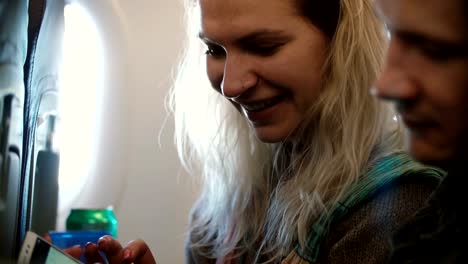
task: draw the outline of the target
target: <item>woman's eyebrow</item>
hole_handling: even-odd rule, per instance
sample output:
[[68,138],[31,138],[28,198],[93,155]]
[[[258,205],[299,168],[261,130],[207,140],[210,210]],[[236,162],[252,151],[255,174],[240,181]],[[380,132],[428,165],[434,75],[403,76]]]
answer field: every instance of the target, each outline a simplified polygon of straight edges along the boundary
[[[260,29],[261,30],[256,30],[245,35],[235,40],[236,43],[241,43],[239,44],[253,42],[267,39],[268,40],[286,40],[291,38],[282,30]],[[205,42],[212,43],[216,43],[218,42],[212,40],[209,38],[205,36],[203,32],[199,32],[198,37],[199,38]]]
[[202,40],[203,42],[208,43],[215,43],[215,42],[206,37],[203,33],[204,32],[199,32],[198,34],[198,38]]
[[281,39],[290,38],[284,34],[284,31],[280,30],[278,30],[260,29],[262,30],[257,30],[246,35],[238,39],[236,42],[242,43],[249,42],[254,42],[260,40],[268,39],[269,40]]

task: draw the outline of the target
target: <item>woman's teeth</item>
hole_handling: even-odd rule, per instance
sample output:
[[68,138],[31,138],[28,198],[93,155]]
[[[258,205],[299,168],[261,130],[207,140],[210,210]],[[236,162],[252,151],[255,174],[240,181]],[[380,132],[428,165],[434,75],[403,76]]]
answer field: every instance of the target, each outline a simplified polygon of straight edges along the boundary
[[278,103],[282,100],[282,96],[278,96],[273,98],[259,102],[250,104],[243,104],[242,107],[246,110],[252,112],[257,112],[262,111]]

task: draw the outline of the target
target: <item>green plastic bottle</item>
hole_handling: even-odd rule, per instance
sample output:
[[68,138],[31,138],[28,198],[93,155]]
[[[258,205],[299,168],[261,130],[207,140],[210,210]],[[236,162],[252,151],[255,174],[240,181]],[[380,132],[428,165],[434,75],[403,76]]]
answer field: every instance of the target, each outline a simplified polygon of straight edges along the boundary
[[83,208],[72,209],[66,221],[66,227],[67,231],[105,231],[110,232],[113,237],[117,239],[118,225],[118,221],[113,211],[113,207],[108,207],[103,209],[81,209]]

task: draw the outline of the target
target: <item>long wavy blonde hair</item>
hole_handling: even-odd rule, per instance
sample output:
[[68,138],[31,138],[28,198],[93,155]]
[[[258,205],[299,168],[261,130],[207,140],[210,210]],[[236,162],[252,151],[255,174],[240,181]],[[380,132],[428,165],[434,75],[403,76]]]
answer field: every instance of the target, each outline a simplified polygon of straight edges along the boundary
[[170,104],[175,120],[175,139],[181,161],[188,172],[200,178],[201,192],[199,198],[193,209],[190,230],[192,236],[191,247],[208,257],[219,258],[233,252],[237,255],[248,253],[254,256],[265,256],[274,261],[288,253],[298,243],[304,246],[311,223],[341,198],[346,188],[356,182],[372,161],[402,148],[399,127],[393,119],[394,115],[390,107],[369,94],[369,89],[380,70],[386,46],[386,32],[383,25],[374,14],[371,0],[340,0],[338,23],[331,40],[331,46],[325,68],[326,73],[324,87],[318,101],[311,106],[308,118],[298,130],[300,141],[269,144],[259,141],[243,116],[223,97],[212,89],[207,78],[202,44],[197,38],[199,27],[200,11],[196,0],[185,0],[187,11],[187,47],[178,71],[170,99]]

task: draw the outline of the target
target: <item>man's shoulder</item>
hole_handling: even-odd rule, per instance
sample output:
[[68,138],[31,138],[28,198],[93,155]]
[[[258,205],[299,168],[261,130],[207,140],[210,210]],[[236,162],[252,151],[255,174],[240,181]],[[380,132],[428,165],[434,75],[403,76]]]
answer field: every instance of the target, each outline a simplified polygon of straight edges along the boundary
[[468,233],[466,222],[461,219],[466,217],[464,212],[461,212],[460,201],[457,200],[454,188],[452,183],[447,177],[430,197],[427,206],[418,211],[414,217],[400,229],[395,234],[393,241],[393,254],[390,263],[468,263],[468,254],[464,253],[468,245],[467,237]]

